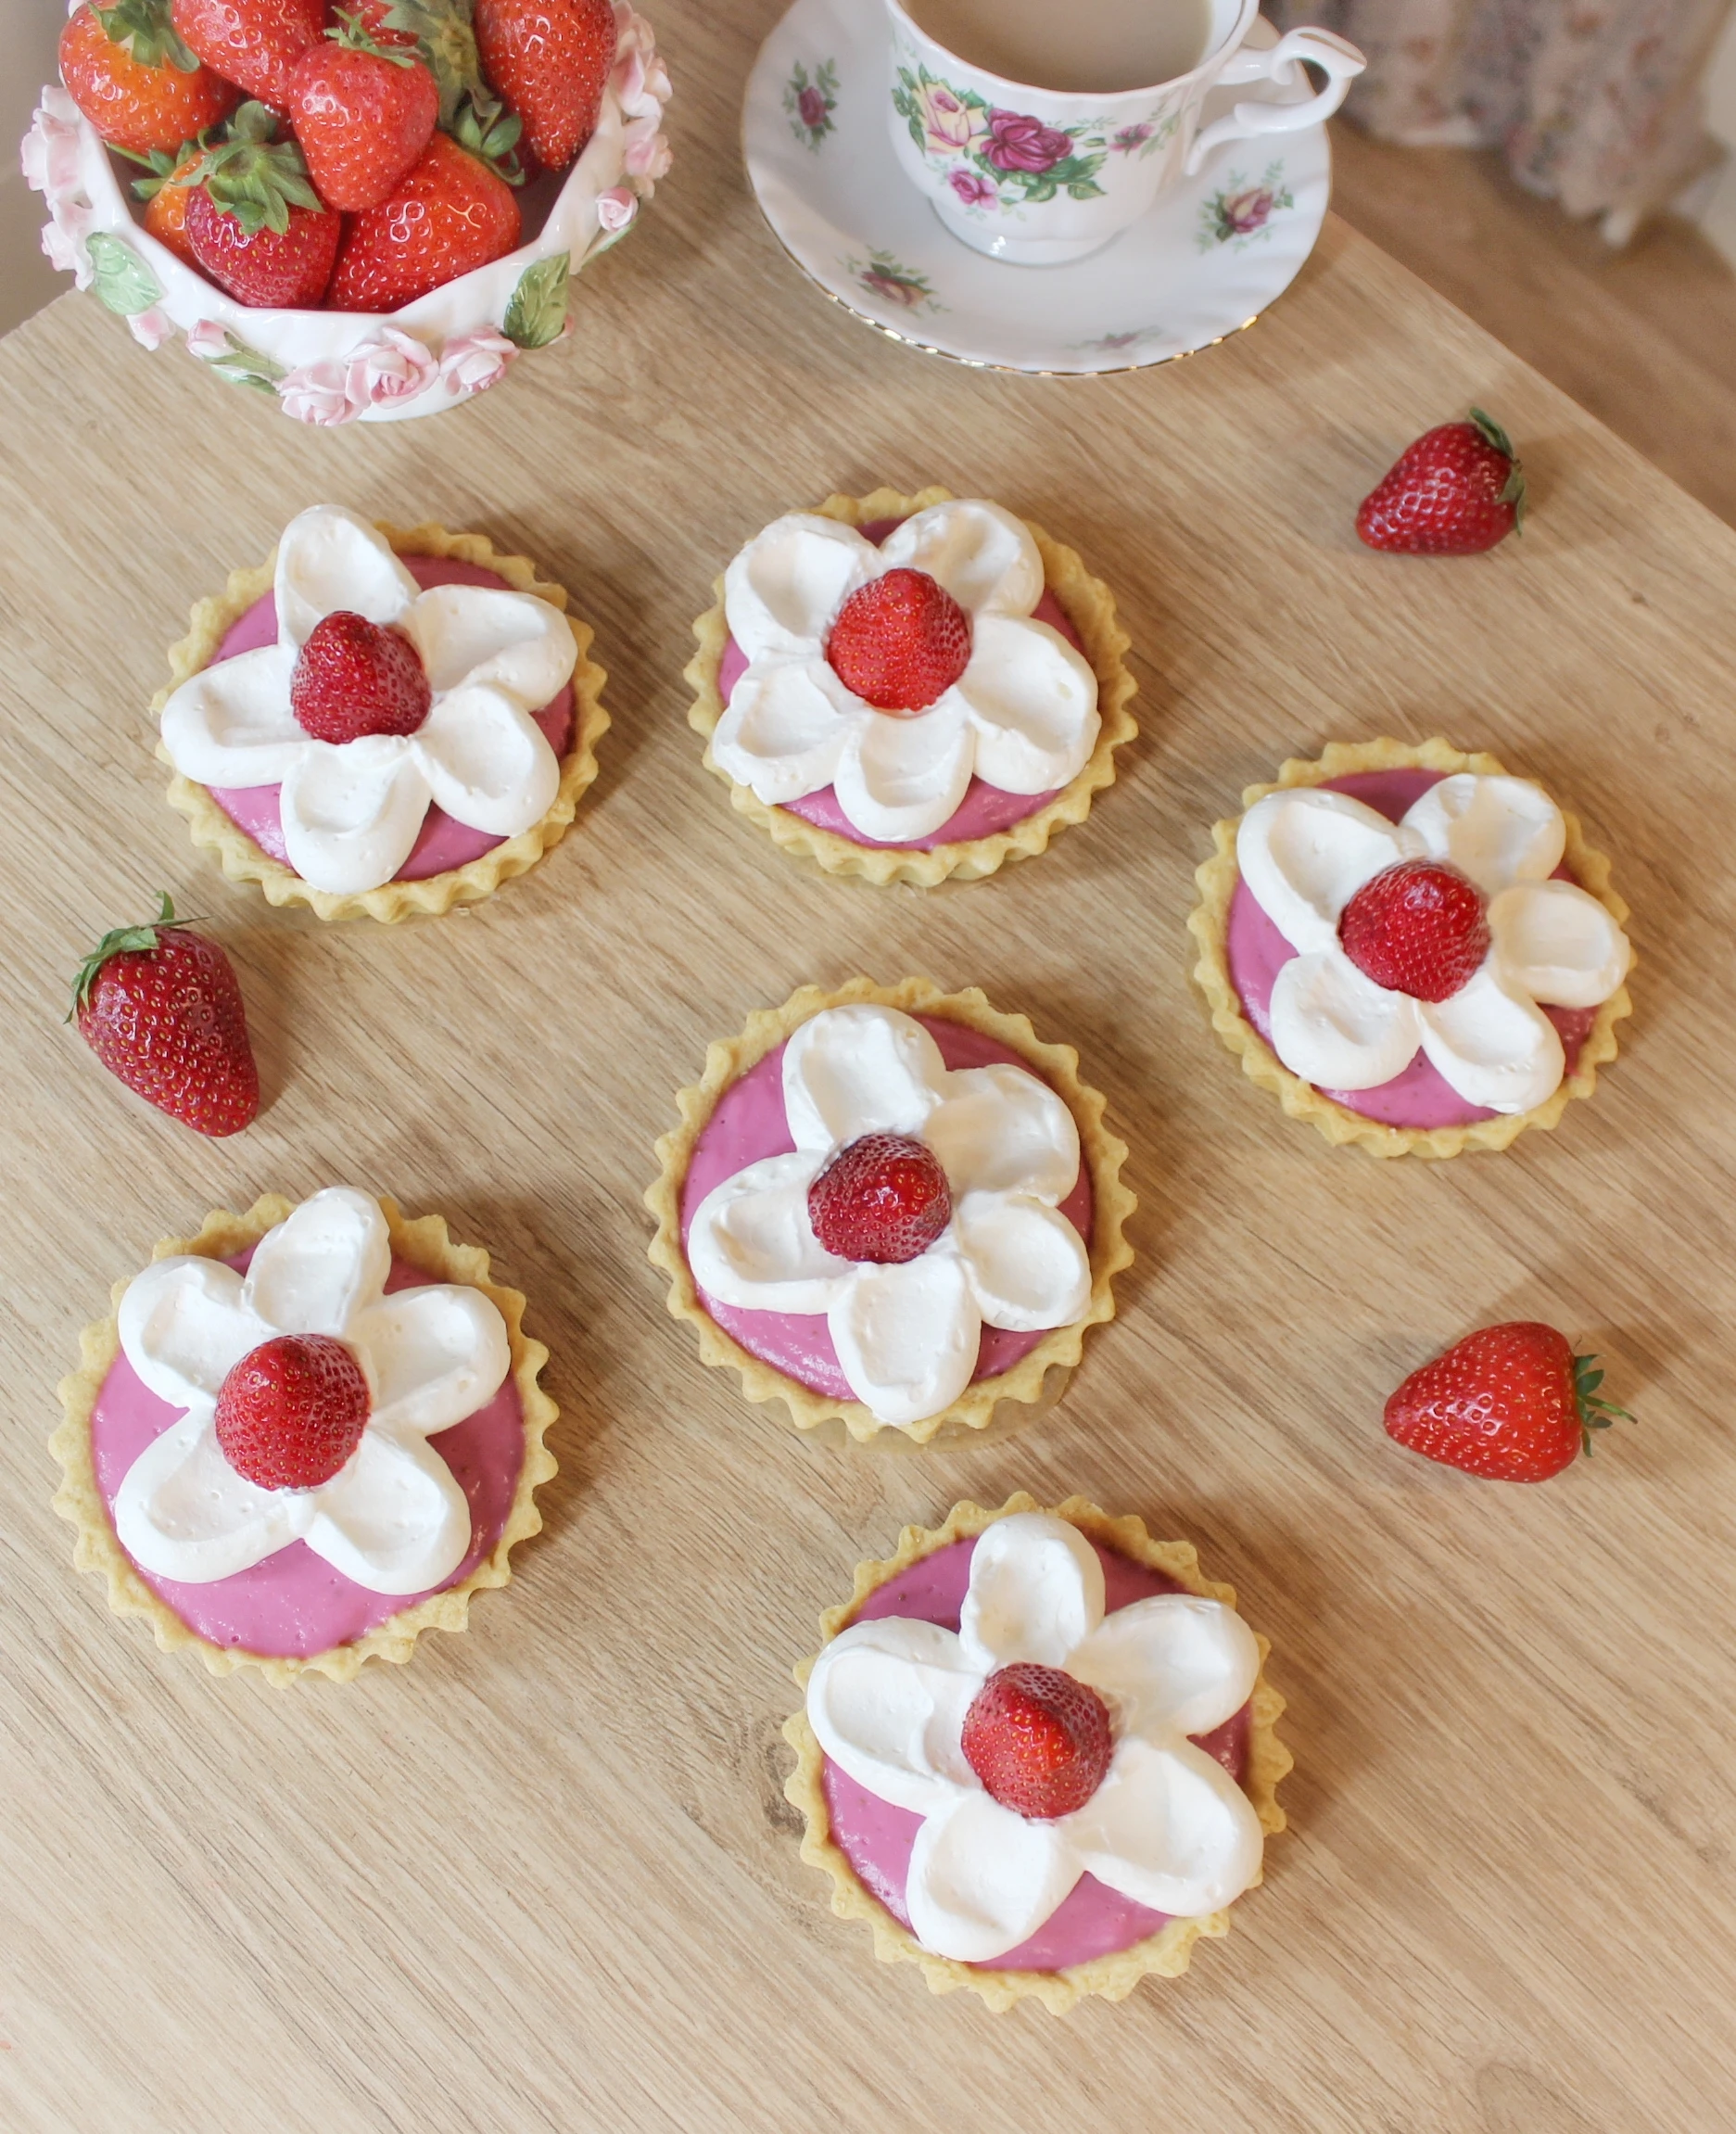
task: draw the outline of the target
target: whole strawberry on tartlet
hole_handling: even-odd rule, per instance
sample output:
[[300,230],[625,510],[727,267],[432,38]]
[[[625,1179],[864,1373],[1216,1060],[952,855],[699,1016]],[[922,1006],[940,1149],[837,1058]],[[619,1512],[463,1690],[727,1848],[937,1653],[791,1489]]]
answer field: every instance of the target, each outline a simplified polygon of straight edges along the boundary
[[1410,1375],[1385,1404],[1384,1427],[1395,1442],[1432,1460],[1486,1479],[1532,1483],[1552,1479],[1592,1449],[1592,1433],[1633,1416],[1601,1394],[1604,1376],[1592,1354],[1577,1354],[1561,1332],[1540,1322],[1510,1322],[1475,1331]]
[[794,1670],[805,1703],[783,1729],[799,1759],[784,1791],[806,1822],[801,1857],[831,1877],[833,1913],[869,1924],[880,1961],[919,1963],[933,1993],[969,1988],[997,2013],[1029,1997],[1063,2014],[1087,1996],[1124,2000],[1144,1977],[1184,1973],[1197,1938],[1227,1934],[1230,1904],[1262,1879],[1264,1837],[1286,1827],[1275,1791],[1293,1760],[1274,1731],[1285,1701],[1263,1679],[1268,1645],[1241,1621],[1233,1589],[1203,1578],[1191,1544],[1154,1542],[1138,1518],[1111,1518],[1080,1496],[1047,1510],[1021,1492],[996,1510],[961,1502],[939,1529],[906,1528],[892,1558],[857,1565],[853,1595],[821,1618],[822,1648]]
[[1248,788],[1242,816],[1215,825],[1215,854],[1197,870],[1199,900],[1188,921],[1199,951],[1194,974],[1211,1008],[1213,1025],[1248,1076],[1333,1141],[1382,1156],[1451,1157],[1468,1150],[1502,1150],[1528,1127],[1554,1128],[1571,1099],[1592,1096],[1599,1068],[1616,1056],[1616,1023],[1629,1013],[1628,908],[1610,885],[1610,865],[1538,783],[1510,775],[1493,756],[1463,753],[1438,738],[1415,746],[1389,740],[1330,746],[1317,761],[1287,760],[1275,783]]
[[1127,1148],[1104,1127],[1104,1099],[1079,1079],[1076,1052],[1039,1041],[1026,1017],[998,1013],[978,990],[948,995],[923,978],[887,988],[859,978],[832,992],[805,986],[777,1010],[754,1014],[737,1038],[710,1046],[703,1082],[677,1097],[682,1124],[656,1144],[661,1171],[645,1198],[658,1224],[649,1255],[669,1278],[668,1311],[693,1326],[703,1363],[738,1371],[750,1402],[781,1402],[798,1430],[922,1444],[1017,1427],[1054,1404],[1080,1359],[1086,1327],[1113,1317],[1112,1278],[1133,1260],[1122,1229],[1136,1202],[1120,1176]]
[[861,499],[834,495],[814,510],[785,514],[749,541],[716,583],[717,603],[694,624],[699,648],[685,675],[696,692],[689,721],[707,741],[704,764],[729,785],[733,805],[784,849],[835,874],[923,886],[984,878],[1007,862],[1044,851],[1058,830],[1085,819],[1096,794],[1115,780],[1114,752],[1138,731],[1128,705],[1135,689],[1112,595],[1072,551],[998,505],[931,488],[908,497],[885,488]]
[[486,538],[426,525],[404,531],[332,506],[312,506],[290,523],[272,558],[258,569],[233,572],[224,593],[196,604],[190,635],[170,652],[173,681],[153,703],[161,728],[157,755],[174,770],[168,797],[232,880],[256,882],[271,903],[306,902],[323,919],[435,915],[478,900],[538,863],[564,835],[597,769],[595,744],[611,723],[600,699],[605,673],[588,657],[592,629],[566,613],[565,590],[541,579],[526,558],[499,554]]
[[145,1270],[115,1288],[112,1315],[83,1330],[81,1366],[59,1386],[64,1416],[49,1444],[64,1471],[54,1508],[78,1529],[75,1568],[103,1576],[113,1613],[146,1617],[162,1650],[192,1645],[214,1673],[255,1664],[279,1686],[312,1672],[350,1680],[370,1658],[404,1662],[424,1629],[464,1630],[473,1594],[509,1582],[511,1549],[541,1528],[534,1492],[556,1471],[543,1436],[559,1413],[538,1382],[548,1352],[523,1332],[524,1297],[490,1280],[488,1252],[452,1242],[440,1216],[406,1221],[391,1200],[336,1187],[298,1204],[268,1195],[244,1215],[213,1213],[194,1238],[165,1240]]

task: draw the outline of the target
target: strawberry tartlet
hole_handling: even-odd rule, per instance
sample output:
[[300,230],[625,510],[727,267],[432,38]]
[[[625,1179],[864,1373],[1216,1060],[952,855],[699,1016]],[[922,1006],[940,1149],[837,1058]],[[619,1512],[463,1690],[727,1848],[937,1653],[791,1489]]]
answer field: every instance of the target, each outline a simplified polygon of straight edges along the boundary
[[1195,972],[1224,1045],[1241,1058],[1246,1074],[1337,1144],[1352,1143],[1377,1156],[1450,1157],[1467,1150],[1505,1148],[1528,1126],[1555,1127],[1570,1098],[1591,1096],[1599,1067],[1616,1056],[1616,1022],[1629,1013],[1628,908],[1611,887],[1609,863],[1536,782],[1509,775],[1492,756],[1464,754],[1438,739],[1417,746],[1384,741],[1330,746],[1319,761],[1286,761],[1275,784],[1248,788],[1242,817],[1215,826],[1216,853],[1197,873],[1200,897],[1188,923],[1200,950]]
[[564,834],[597,769],[595,743],[611,723],[600,699],[605,673],[588,658],[591,628],[566,614],[564,590],[540,580],[526,558],[499,554],[486,538],[425,525],[405,532],[334,506],[311,506],[290,522],[271,562],[232,574],[224,594],[197,603],[188,637],[171,650],[172,684],[152,705],[159,721],[158,757],[173,768],[168,797],[232,880],[257,882],[271,903],[306,902],[324,920],[367,915],[386,922],[473,903],[535,865]]
[[1111,1518],[1078,1496],[1049,1511],[1021,1493],[995,1511],[963,1502],[939,1529],[906,1528],[894,1556],[858,1565],[853,1597],[821,1618],[822,1649],[795,1670],[805,1703],[783,1729],[799,1759],[784,1790],[806,1821],[802,1859],[830,1875],[834,1913],[868,1922],[880,1960],[919,1962],[933,1992],[971,1988],[997,2012],[1032,1996],[1060,2014],[1089,1994],[1119,2001],[1145,1977],[1185,1972],[1197,1938],[1227,1934],[1229,1904],[1261,1880],[1264,1837],[1286,1827],[1275,1789],[1293,1761],[1274,1732],[1285,1701],[1262,1678],[1268,1645],[1242,1622],[1232,1588],[1202,1578],[1192,1545],[1153,1542],[1137,1518]]
[[1112,1277],[1132,1261],[1122,1226],[1136,1203],[1120,1177],[1127,1149],[1103,1126],[1104,1099],[1080,1081],[1072,1049],[1038,1042],[1027,1019],[997,1013],[977,990],[949,996],[914,977],[888,989],[861,978],[830,994],[811,986],[751,1019],[738,1038],[710,1047],[703,1081],[678,1095],[681,1126],[656,1145],[663,1170],[645,1198],[658,1224],[650,1256],[669,1277],[669,1312],[694,1324],[703,1362],[738,1370],[750,1401],[782,1400],[798,1429],[839,1422],[852,1438],[928,1442],[1025,1421],[1058,1397],[1081,1353],[1085,1327],[1113,1317]]
[[1058,829],[1084,820],[1096,793],[1115,781],[1114,751],[1138,731],[1128,705],[1135,688],[1113,598],[1073,552],[997,505],[930,488],[912,497],[883,489],[861,500],[835,495],[813,511],[787,514],[749,540],[716,584],[717,603],[694,624],[699,648],[685,676],[696,692],[689,722],[706,738],[705,765],[730,784],[733,804],[785,849],[839,875],[922,886],[985,877],[1008,861],[1044,851]]
[[115,1289],[113,1315],[84,1329],[81,1367],[60,1385],[64,1417],[50,1444],[64,1471],[54,1508],[78,1529],[75,1566],[105,1577],[111,1610],[147,1618],[162,1650],[193,1645],[214,1673],[255,1664],[280,1686],[311,1671],[348,1681],[371,1658],[404,1662],[424,1629],[464,1630],[472,1594],[510,1581],[510,1550],[541,1528],[534,1492],[556,1471],[543,1436],[559,1413],[538,1382],[548,1351],[522,1332],[524,1297],[489,1280],[488,1252],[451,1242],[439,1216],[406,1221],[390,1200],[337,1187],[297,1205],[266,1196],[244,1216],[213,1213],[195,1238],[159,1244],[152,1264]]

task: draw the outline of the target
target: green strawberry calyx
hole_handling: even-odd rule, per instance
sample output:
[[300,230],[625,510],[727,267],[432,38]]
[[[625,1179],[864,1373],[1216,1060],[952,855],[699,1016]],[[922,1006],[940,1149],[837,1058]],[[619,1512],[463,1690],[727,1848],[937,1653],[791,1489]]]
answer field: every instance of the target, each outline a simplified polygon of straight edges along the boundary
[[277,115],[262,102],[243,102],[229,122],[226,137],[174,179],[177,184],[201,184],[215,207],[239,221],[243,233],[251,238],[266,228],[280,235],[288,231],[291,208],[298,207],[317,212],[328,211],[309,178],[299,147],[292,141],[277,141]]
[[336,8],[334,25],[325,32],[326,36],[343,50],[362,53],[406,70],[422,62],[419,51],[399,46],[384,46],[369,34],[361,17]]
[[160,910],[155,921],[109,931],[81,965],[74,983],[72,1007],[65,1019],[70,1023],[79,1010],[86,1007],[98,974],[107,962],[117,955],[126,953],[149,953],[158,946],[159,933],[196,924],[196,921],[176,917],[169,892],[159,892]]
[[1575,1355],[1573,1359],[1575,1404],[1581,1432],[1584,1454],[1590,1457],[1593,1449],[1592,1432],[1608,1428],[1617,1419],[1632,1422],[1636,1419],[1628,1411],[1602,1398],[1598,1392],[1604,1377],[1594,1354]]
[[1509,435],[1503,427],[1483,410],[1475,406],[1470,409],[1470,419],[1486,443],[1509,462],[1509,473],[1496,502],[1514,505],[1514,531],[1522,531],[1527,502],[1527,485],[1522,464]]
[[522,121],[496,100],[473,91],[464,95],[450,126],[446,128],[456,144],[469,152],[506,183],[516,187],[525,184],[527,174],[516,152],[522,131]]
[[197,71],[201,63],[175,30],[170,17],[170,0],[112,0],[112,4],[97,8],[98,18],[110,43],[128,45],[133,58],[141,65],[171,67],[186,74]]

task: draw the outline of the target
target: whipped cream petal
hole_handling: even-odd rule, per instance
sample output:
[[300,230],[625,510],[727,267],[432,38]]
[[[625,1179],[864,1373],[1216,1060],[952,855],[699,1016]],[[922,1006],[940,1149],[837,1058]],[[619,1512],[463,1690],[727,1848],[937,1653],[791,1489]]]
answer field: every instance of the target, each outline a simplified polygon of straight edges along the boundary
[[1497,961],[1505,980],[1536,1000],[1568,1008],[1592,1008],[1606,1000],[1625,979],[1631,962],[1631,947],[1623,931],[1600,901],[1574,883],[1556,880],[1532,880],[1516,883],[1492,898],[1487,912]]
[[974,1374],[980,1345],[982,1322],[957,1254],[944,1236],[917,1259],[904,1264],[855,1265],[827,1312],[828,1326],[842,1371],[854,1394],[881,1424],[903,1428],[943,1411],[965,1391]]
[[488,834],[516,837],[543,819],[558,794],[561,764],[544,733],[520,701],[499,686],[472,680],[435,700],[428,716],[411,742],[412,756],[435,803],[457,820]]
[[1083,1315],[1091,1296],[1091,1270],[1082,1238],[1072,1224],[1054,1208],[1032,1198],[1000,1194],[970,1194],[955,1210],[955,1231],[972,1299],[982,1320],[992,1327],[1016,1332],[1039,1331],[1070,1324]]
[[823,1160],[810,1150],[763,1159],[720,1183],[703,1200],[691,1223],[686,1246],[689,1266],[699,1288],[716,1302],[735,1308],[818,1315],[830,1309],[851,1273],[851,1263],[828,1252],[815,1236],[807,1214],[807,1193]]
[[1310,786],[1270,793],[1244,814],[1236,835],[1237,868],[1257,903],[1293,947],[1303,953],[1337,949],[1339,916],[1357,890],[1380,871],[1425,850],[1420,834],[1348,795]]
[[798,1150],[827,1152],[867,1135],[884,1132],[921,1136],[944,1090],[947,1075],[937,1044],[921,1023],[906,1014],[863,1002],[827,1010],[806,1020],[786,1043],[781,1066],[782,1092],[788,1126]]
[[1014,514],[990,501],[953,500],[919,511],[893,529],[880,548],[880,568],[916,568],[933,578],[968,611],[977,616],[1029,616],[1042,597],[1045,578],[1041,555],[1026,526]]
[[728,706],[712,735],[713,759],[737,782],[748,786],[767,806],[779,805],[830,786],[861,707],[822,657],[766,661],[750,667],[737,680]]
[[1565,820],[1552,800],[1532,781],[1502,775],[1458,773],[1431,786],[1406,812],[1402,824],[1420,837],[1427,856],[1449,862],[1474,882],[1486,896],[1492,896],[1519,880],[1544,880],[1562,861],[1565,841]]
[[823,1648],[807,1681],[806,1710],[817,1738],[828,1758],[878,1798],[925,1816],[945,1809],[960,1792],[979,1785],[959,1747],[965,1716],[984,1678],[965,1662],[957,1634],[941,1626],[912,1619],[888,1618],[853,1623]]
[[980,1192],[1027,1195],[1056,1206],[1071,1193],[1080,1173],[1077,1122],[1064,1101],[1035,1075],[1007,1061],[946,1073],[944,1099],[928,1119],[924,1136],[945,1171],[955,1196]]
[[886,842],[906,842],[932,834],[956,812],[969,786],[974,743],[958,690],[947,691],[929,710],[909,718],[873,714],[851,719],[831,778],[839,806],[853,826],[870,837]]
[[752,539],[729,564],[725,574],[725,613],[731,635],[751,664],[768,657],[784,659],[810,657],[821,652],[836,614],[850,594],[882,568],[876,550],[856,529],[818,514],[794,512],[781,516]]
[[986,1675],[1000,1667],[1022,1660],[1066,1669],[1074,1651],[1104,1620],[1105,1584],[1102,1562],[1088,1539],[1069,1522],[1047,1513],[1014,1514],[993,1522],[978,1539],[972,1553],[967,1594],[962,1605],[959,1637],[966,1658]]
[[541,598],[497,588],[455,584],[431,588],[419,593],[401,618],[400,628],[417,649],[436,696],[466,683],[493,685],[533,711],[550,703],[571,678],[577,662],[577,645],[564,615]]
[[1336,948],[1297,956],[1281,968],[1273,985],[1269,1011],[1273,1049],[1295,1074],[1319,1086],[1352,1091],[1381,1086],[1405,1070],[1422,1041],[1420,1005],[1410,997],[1377,986]]
[[310,742],[285,772],[280,790],[280,817],[287,858],[295,872],[312,887],[336,894],[361,893],[391,880],[415,845],[429,804],[430,785],[411,742],[399,736],[371,735],[336,746]]
[[281,783],[310,741],[290,707],[289,688],[297,654],[292,646],[281,643],[256,648],[198,671],[171,695],[160,716],[162,746],[181,774],[204,784],[236,789]]
[[1184,1737],[1161,1747],[1130,1734],[1119,1741],[1106,1780],[1088,1802],[1062,1823],[1067,1838],[1083,1867],[1100,1881],[1138,1902],[1175,1917],[1196,1917],[1225,1906],[1248,1887],[1261,1869],[1263,1831],[1251,1803],[1223,1767]]
[[1445,1002],[1417,1004],[1423,1049],[1440,1075],[1466,1102],[1500,1113],[1519,1113],[1545,1101],[1559,1086],[1565,1068],[1561,1035],[1540,1009],[1500,972],[1492,955],[1465,986]]
[[1238,1613],[1218,1601],[1185,1593],[1154,1595],[1113,1612],[1072,1652],[1068,1670],[1106,1696],[1124,1730],[1159,1744],[1183,1736],[1207,1734],[1238,1713],[1253,1691],[1261,1661],[1257,1641]]
[[343,609],[382,625],[397,623],[420,595],[417,582],[378,530],[356,514],[341,507],[319,505],[306,509],[289,523],[279,541],[274,576],[274,593],[280,642],[298,650],[324,615]]
[[117,1316],[121,1348],[134,1372],[152,1393],[179,1409],[210,1411],[229,1369],[273,1331],[251,1308],[241,1276],[226,1265],[194,1254],[158,1260],[133,1278],[123,1294]]
[[1027,1940],[1052,1914],[1077,1882],[1083,1866],[1057,1823],[1022,1818],[980,1791],[964,1794],[923,1823],[912,1849],[905,1893],[906,1909],[916,1938],[933,1952],[965,1963],[989,1962]]
[[340,1473],[310,1495],[315,1505],[304,1536],[309,1547],[344,1576],[375,1593],[396,1595],[416,1594],[441,1584],[459,1568],[470,1547],[472,1526],[468,1499],[446,1463],[416,1431],[398,1431],[372,1418],[356,1451]]
[[350,1188],[330,1188],[314,1194],[266,1234],[254,1251],[245,1287],[247,1305],[275,1333],[317,1333],[346,1339],[356,1316],[379,1300],[390,1271],[390,1237],[382,1213],[374,1197]]
[[372,1424],[397,1433],[437,1433],[463,1422],[494,1398],[511,1369],[510,1340],[502,1315],[490,1299],[475,1289],[455,1284],[436,1284],[395,1292],[357,1313],[350,1321],[350,1337],[363,1360],[372,1397]]
[[1007,792],[1029,795],[1066,785],[1083,767],[1095,747],[1100,727],[1096,676],[1088,662],[1049,624],[1015,616],[984,615],[976,618],[970,661],[955,690],[967,707],[975,734],[975,770],[987,782]]
[[189,1413],[146,1445],[122,1479],[112,1504],[117,1537],[133,1560],[153,1575],[192,1583],[208,1583],[244,1571],[304,1535],[313,1517],[313,1492],[264,1491],[232,1468],[217,1440],[209,1406]]

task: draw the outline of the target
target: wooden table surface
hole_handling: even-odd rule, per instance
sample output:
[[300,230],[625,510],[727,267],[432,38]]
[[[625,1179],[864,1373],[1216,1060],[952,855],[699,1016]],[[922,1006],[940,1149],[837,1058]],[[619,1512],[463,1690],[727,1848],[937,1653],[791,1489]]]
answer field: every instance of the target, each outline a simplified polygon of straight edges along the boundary
[[[1182,365],[1074,385],[982,375],[919,357],[865,331],[809,288],[764,230],[738,167],[735,113],[776,0],[743,0],[725,26],[693,0],[662,0],[678,161],[642,231],[583,279],[574,338],[445,421],[323,433],[200,375],[178,348],[146,358],[94,300],[68,296],[1,346],[5,1062],[7,1116],[0,1467],[0,2124],[11,2134],[516,2134],[529,2129],[992,2130],[1070,2126],[1543,2134],[1728,2128],[1733,2107],[1731,1273],[1736,537],[1375,248],[1333,222],[1298,287],[1251,332]],[[913,1967],[881,1968],[798,1860],[779,1731],[817,1615],[907,1521],[1023,1486],[1050,1502],[1074,1489],[1195,1541],[1272,1641],[1297,1764],[1265,1881],[1184,1979],[1061,2020],[929,1997]],[[343,1688],[214,1680],[109,1616],[49,1508],[54,1386],[111,1283],[212,1208],[347,1179],[443,1213],[527,1294],[562,1411],[545,1531],[457,1638]],[[812,1448],[699,1363],[644,1256],[650,1150],[710,1039],[804,982],[920,969],[1075,1043],[1131,1149],[1138,1259],[1061,1406],[1022,1435],[978,1450],[884,1454]],[[1379,1165],[1286,1120],[1222,1054],[1187,978],[1191,871],[1245,783],[1331,739],[1440,732],[1543,779],[1614,857],[1641,958],[1620,1056],[1591,1102],[1504,1156]],[[145,708],[191,603],[314,500],[483,529],[564,581],[598,629],[615,727],[577,831],[542,868],[467,916],[397,928],[324,926],[219,879],[164,803]],[[730,812],[684,720],[688,627],[733,548],[781,509],[883,481],[993,495],[1074,543],[1116,590],[1134,641],[1143,734],[1087,826],[999,879],[934,894],[845,885],[797,868]],[[129,1098],[59,1020],[80,950],[167,884],[238,963],[269,1100],[243,1137],[208,1144]],[[1505,1315],[1544,1316],[1609,1354],[1612,1391],[1642,1418],[1545,1489],[1476,1484],[1389,1446],[1379,1407],[1397,1378],[1463,1329]],[[1512,425],[1535,478],[1530,529],[1486,560],[1397,562],[1358,549],[1352,507],[1403,441],[1476,400]]]

